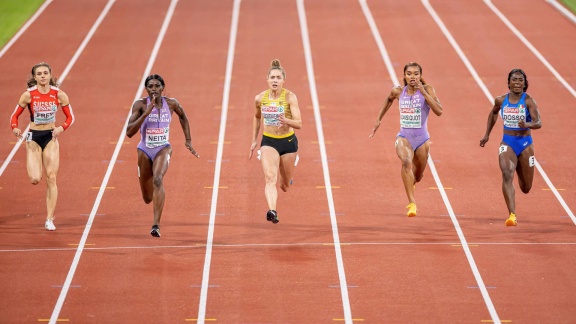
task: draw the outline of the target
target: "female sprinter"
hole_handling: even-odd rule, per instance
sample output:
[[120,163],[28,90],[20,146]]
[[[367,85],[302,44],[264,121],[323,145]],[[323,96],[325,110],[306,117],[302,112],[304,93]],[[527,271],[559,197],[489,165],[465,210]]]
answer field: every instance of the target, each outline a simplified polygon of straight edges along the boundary
[[514,69],[509,72],[508,79],[508,87],[510,92],[495,98],[495,103],[488,116],[486,132],[480,143],[481,148],[488,142],[490,133],[499,115],[503,118],[503,138],[499,150],[499,163],[502,174],[502,190],[509,213],[509,217],[505,222],[505,226],[517,226],[515,211],[515,190],[513,185],[514,173],[518,173],[518,180],[521,191],[527,194],[532,186],[535,162],[533,141],[531,135],[531,129],[540,129],[542,125],[538,108],[535,100],[526,93],[528,82],[525,72],[520,69]]
[[199,156],[191,145],[191,138],[188,119],[182,107],[176,99],[161,96],[166,84],[160,75],[152,74],[145,79],[144,86],[149,96],[135,101],[132,107],[132,115],[130,116],[126,132],[127,136],[131,137],[140,130],[141,139],[137,147],[138,157],[138,175],[143,199],[146,204],[153,202],[153,211],[154,217],[153,224],[150,234],[154,237],[160,237],[160,224],[165,198],[165,192],[163,186],[163,178],[168,169],[172,150],[169,140],[171,116],[173,112],[178,116],[185,138],[185,147],[198,158]]
[[404,68],[404,87],[397,86],[393,88],[379,114],[375,125],[370,136],[373,137],[380,126],[381,120],[392,104],[394,100],[399,99],[400,119],[400,131],[397,135],[395,143],[396,152],[402,163],[401,174],[404,186],[409,202],[407,216],[412,217],[417,215],[417,208],[414,196],[415,184],[421,180],[426,167],[429,154],[429,141],[430,136],[427,129],[427,121],[430,109],[439,117],[442,113],[442,106],[432,86],[426,83],[422,76],[422,68],[418,63],[410,62]]
[[[44,227],[49,231],[54,231],[56,228],[53,221],[58,194],[56,180],[59,167],[59,144],[57,138],[63,132],[74,122],[74,115],[67,95],[57,87],[57,83],[52,77],[51,67],[46,63],[42,62],[32,66],[31,77],[27,84],[28,88],[21,96],[14,112],[11,117],[11,125],[13,134],[20,139],[24,138],[22,132],[18,127],[18,118],[25,108],[29,109],[31,121],[29,125],[30,129],[26,135],[27,167],[28,176],[32,184],[37,185],[42,177],[44,167],[46,174],[47,192],[46,196],[47,214]],[[56,126],[56,113],[60,106],[67,119],[60,126]]]
[[280,181],[280,187],[284,192],[288,191],[292,181],[295,166],[297,162],[298,141],[295,135],[294,129],[300,129],[302,125],[301,116],[296,95],[283,87],[287,75],[278,60],[273,60],[269,69],[267,79],[269,89],[258,94],[255,99],[255,110],[253,122],[252,142],[249,155],[250,160],[256,147],[260,128],[262,121],[264,125],[260,151],[260,158],[265,178],[265,195],[269,209],[266,216],[267,220],[275,224],[279,222],[276,207],[278,195],[276,185]]

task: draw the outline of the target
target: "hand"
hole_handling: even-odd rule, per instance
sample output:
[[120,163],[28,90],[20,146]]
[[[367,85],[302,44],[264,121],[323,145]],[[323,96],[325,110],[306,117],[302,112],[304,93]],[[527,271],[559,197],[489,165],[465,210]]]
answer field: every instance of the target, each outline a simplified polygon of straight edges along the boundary
[[19,139],[21,140],[23,138],[22,135],[22,131],[18,128],[14,128],[12,131],[15,136]]
[[196,152],[192,146],[190,141],[187,141],[186,140],[185,145],[190,152],[198,158],[200,157],[198,153]]
[[151,113],[155,106],[154,107],[156,100],[156,95],[154,94],[151,99],[149,104],[147,105],[145,110],[143,114],[145,115],[149,115]]
[[281,114],[278,119],[281,125],[278,127],[286,126],[290,126],[289,123],[290,119],[286,118],[284,114]]
[[480,140],[480,146],[483,147],[484,147],[487,142],[489,141],[489,137],[487,136],[486,136]]
[[56,140],[56,139],[60,133],[64,132],[64,128],[61,126],[55,127],[57,128],[52,129],[52,140]]
[[255,149],[257,145],[257,141],[254,141],[251,146],[249,155],[248,159],[249,158],[250,160],[253,154],[253,150]]
[[518,126],[521,128],[527,128],[527,126],[525,120],[521,120],[518,122]]
[[372,131],[372,132],[369,136],[369,138],[372,138],[374,136],[380,125],[380,120],[378,120],[375,125]]

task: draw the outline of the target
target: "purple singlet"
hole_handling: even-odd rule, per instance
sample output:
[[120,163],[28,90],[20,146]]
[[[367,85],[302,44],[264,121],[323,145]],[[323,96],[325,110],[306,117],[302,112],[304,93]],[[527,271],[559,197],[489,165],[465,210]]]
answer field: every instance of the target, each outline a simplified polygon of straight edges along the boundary
[[[169,145],[169,134],[171,118],[171,113],[166,100],[162,96],[162,107],[159,111],[155,106],[140,127],[141,139],[137,147],[137,149],[142,151],[153,161],[160,150]],[[150,99],[148,96],[147,101],[147,105],[150,104]]]
[[405,86],[399,98],[400,122],[401,129],[397,135],[406,138],[411,145],[414,151],[423,144],[430,138],[427,128],[427,121],[430,110],[430,106],[426,103],[424,95],[418,90],[411,96],[407,94],[407,86]]

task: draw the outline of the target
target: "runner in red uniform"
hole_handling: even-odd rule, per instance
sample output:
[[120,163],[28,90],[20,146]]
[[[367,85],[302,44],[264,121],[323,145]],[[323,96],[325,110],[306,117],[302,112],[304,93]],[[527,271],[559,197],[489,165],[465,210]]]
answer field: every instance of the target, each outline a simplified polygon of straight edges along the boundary
[[[56,83],[52,76],[51,67],[46,63],[42,62],[35,65],[31,70],[32,75],[27,84],[29,88],[22,94],[16,107],[11,117],[11,126],[13,134],[20,139],[24,138],[22,131],[18,126],[18,118],[26,107],[29,111],[31,120],[29,125],[30,129],[26,134],[27,170],[30,181],[35,185],[39,183],[42,177],[42,170],[44,166],[46,174],[47,192],[46,196],[47,212],[45,228],[53,232],[56,228],[53,222],[58,193],[56,179],[59,166],[59,144],[56,138],[74,122],[74,115],[67,95],[57,87]],[[56,126],[56,113],[60,106],[67,119],[60,126]]]

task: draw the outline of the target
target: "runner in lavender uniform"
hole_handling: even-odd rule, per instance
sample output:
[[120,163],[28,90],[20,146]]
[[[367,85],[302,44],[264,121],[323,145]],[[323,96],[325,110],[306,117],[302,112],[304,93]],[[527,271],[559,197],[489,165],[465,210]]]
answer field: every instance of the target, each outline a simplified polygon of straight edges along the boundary
[[185,137],[185,146],[195,156],[200,157],[192,147],[189,123],[183,108],[176,99],[162,96],[165,84],[161,76],[154,74],[147,77],[144,84],[149,96],[135,101],[126,131],[128,137],[133,137],[140,129],[141,139],[137,147],[138,155],[138,175],[143,199],[146,204],[153,202],[154,220],[150,234],[155,237],[160,237],[160,221],[164,204],[165,196],[163,185],[163,178],[168,169],[172,148],[169,142],[170,125],[172,113],[177,114]]
[[404,186],[409,202],[407,216],[412,217],[417,215],[417,209],[414,194],[416,183],[422,179],[429,153],[429,134],[427,128],[428,115],[431,109],[438,117],[442,114],[442,106],[432,86],[426,83],[422,76],[422,68],[418,63],[410,62],[404,68],[404,87],[397,86],[392,89],[378,116],[377,121],[369,137],[373,137],[380,126],[381,120],[392,104],[394,100],[399,99],[400,121],[400,131],[397,135],[395,145],[397,154],[402,163],[401,174]]

